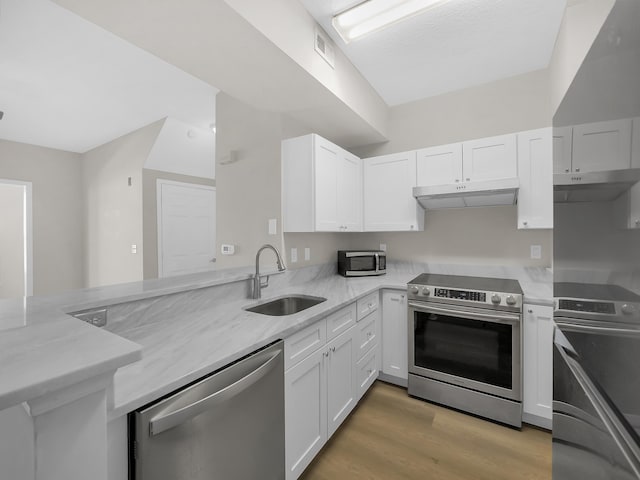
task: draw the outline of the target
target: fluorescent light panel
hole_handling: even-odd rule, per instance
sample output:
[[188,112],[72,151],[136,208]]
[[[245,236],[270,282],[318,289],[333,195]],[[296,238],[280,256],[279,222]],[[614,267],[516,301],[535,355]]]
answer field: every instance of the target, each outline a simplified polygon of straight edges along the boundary
[[333,26],[345,43],[349,42],[365,35],[379,30],[443,3],[448,0],[368,0],[333,17],[332,22]]

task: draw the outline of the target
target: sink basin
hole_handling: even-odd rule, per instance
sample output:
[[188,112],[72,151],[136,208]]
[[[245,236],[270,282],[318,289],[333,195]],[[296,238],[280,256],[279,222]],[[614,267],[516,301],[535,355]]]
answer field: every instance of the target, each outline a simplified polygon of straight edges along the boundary
[[274,299],[268,302],[259,304],[251,307],[246,307],[244,310],[265,315],[276,316],[282,316],[294,314],[304,310],[327,300],[325,299],[327,298],[304,295],[291,295]]

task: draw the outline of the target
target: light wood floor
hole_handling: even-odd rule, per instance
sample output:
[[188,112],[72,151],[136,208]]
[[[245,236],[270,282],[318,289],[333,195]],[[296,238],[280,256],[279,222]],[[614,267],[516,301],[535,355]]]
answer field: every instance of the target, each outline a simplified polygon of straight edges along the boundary
[[551,479],[551,433],[526,426],[520,431],[408,397],[406,390],[378,381],[303,474],[301,480],[417,479],[458,480],[514,480]]

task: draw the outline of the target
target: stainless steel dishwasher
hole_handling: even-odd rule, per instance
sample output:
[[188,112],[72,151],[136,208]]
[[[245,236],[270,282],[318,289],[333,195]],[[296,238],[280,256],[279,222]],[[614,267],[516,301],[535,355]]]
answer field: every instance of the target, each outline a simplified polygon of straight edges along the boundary
[[285,479],[284,416],[284,343],[278,341],[156,402],[130,414],[129,420],[130,456],[130,480],[228,480]]

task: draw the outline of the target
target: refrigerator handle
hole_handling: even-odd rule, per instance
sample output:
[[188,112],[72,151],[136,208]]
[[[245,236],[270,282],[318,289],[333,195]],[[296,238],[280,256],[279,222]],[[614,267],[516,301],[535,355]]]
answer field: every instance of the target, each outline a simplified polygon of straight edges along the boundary
[[276,363],[275,359],[283,350],[277,350],[263,363],[253,371],[238,380],[195,402],[167,414],[164,413],[154,417],[149,421],[149,432],[150,436],[156,435],[174,427],[199,414],[209,409],[234,397],[255,383],[269,373],[274,367]]

